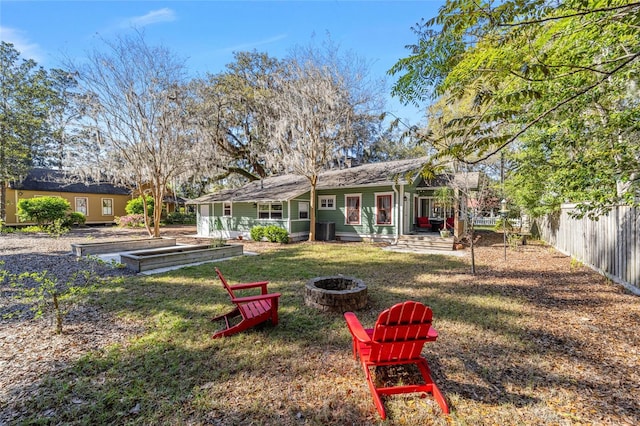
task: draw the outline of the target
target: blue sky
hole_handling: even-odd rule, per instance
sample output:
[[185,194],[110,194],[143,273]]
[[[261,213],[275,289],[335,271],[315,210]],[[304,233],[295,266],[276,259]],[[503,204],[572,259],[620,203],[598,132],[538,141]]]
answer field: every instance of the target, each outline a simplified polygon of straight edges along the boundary
[[[420,19],[433,17],[444,2],[440,0],[406,1],[217,1],[12,1],[3,0],[0,4],[0,35],[2,40],[13,43],[25,59],[30,57],[46,68],[59,67],[62,57],[80,58],[89,50],[100,45],[99,37],[107,38],[130,31],[133,26],[142,29],[149,44],[162,44],[187,60],[187,66],[193,76],[222,72],[225,65],[233,61],[233,52],[257,50],[278,58],[284,57],[294,45],[308,45],[314,39],[320,43],[328,35],[343,51],[352,51],[369,62],[372,77],[386,79],[388,94],[394,79],[386,76],[387,70],[400,59],[409,55],[405,45],[416,42],[416,35],[410,30]],[[404,119],[407,124],[418,124],[424,115],[421,109],[402,105],[388,95],[387,110]]]

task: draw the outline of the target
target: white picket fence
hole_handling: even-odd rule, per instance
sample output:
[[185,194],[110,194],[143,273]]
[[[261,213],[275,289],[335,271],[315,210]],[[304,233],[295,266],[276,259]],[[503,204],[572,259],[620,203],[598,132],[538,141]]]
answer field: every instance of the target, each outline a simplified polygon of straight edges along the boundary
[[586,217],[579,219],[571,217],[574,205],[562,205],[561,214],[548,216],[538,221],[541,237],[560,251],[573,257],[584,264],[589,266],[614,281],[624,286],[636,294],[640,295],[640,209],[623,206],[617,207],[597,220],[591,220]]
[[[495,216],[493,217],[474,217],[474,226],[495,226],[497,222],[500,218]],[[509,219],[509,221],[513,227],[520,228],[522,220],[518,218],[512,218],[514,219]]]

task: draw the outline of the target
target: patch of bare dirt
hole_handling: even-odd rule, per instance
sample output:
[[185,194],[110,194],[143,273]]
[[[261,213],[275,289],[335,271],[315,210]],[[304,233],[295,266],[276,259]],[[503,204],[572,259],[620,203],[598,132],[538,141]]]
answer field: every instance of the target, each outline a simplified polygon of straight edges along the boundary
[[[544,395],[546,404],[562,416],[563,424],[637,425],[640,421],[640,334],[637,327],[640,322],[640,298],[576,261],[541,242],[536,241],[507,248],[505,256],[502,234],[484,233],[478,243],[477,262],[480,266],[476,277],[461,284],[482,288],[482,293],[493,292],[499,297],[506,296],[510,299],[523,301],[522,307],[525,311],[517,331],[523,331],[521,351],[504,352],[499,344],[486,345],[479,342],[477,357],[467,353],[469,342],[459,339],[448,348],[467,361],[464,377],[449,377],[450,383],[458,383],[454,391],[468,394],[473,389],[479,400],[488,404],[507,399],[517,406],[528,403],[521,389],[538,390]],[[496,370],[499,374],[487,378],[486,369]],[[547,419],[540,419],[540,424],[556,423]],[[485,387],[487,381],[493,384],[492,388]]]

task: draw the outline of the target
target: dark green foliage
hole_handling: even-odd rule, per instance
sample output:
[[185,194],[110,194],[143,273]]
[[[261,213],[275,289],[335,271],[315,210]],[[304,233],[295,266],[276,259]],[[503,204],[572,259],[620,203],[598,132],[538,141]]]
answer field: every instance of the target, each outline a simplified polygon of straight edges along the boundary
[[168,214],[164,220],[164,223],[169,224],[196,224],[196,217],[195,213],[188,213],[174,212]]
[[51,132],[48,121],[54,104],[59,101],[58,95],[52,87],[53,81],[45,70],[37,66],[36,61],[23,59],[13,45],[2,41],[0,45],[0,205],[0,219],[5,220],[6,184],[12,181],[16,181],[27,173],[34,163]]

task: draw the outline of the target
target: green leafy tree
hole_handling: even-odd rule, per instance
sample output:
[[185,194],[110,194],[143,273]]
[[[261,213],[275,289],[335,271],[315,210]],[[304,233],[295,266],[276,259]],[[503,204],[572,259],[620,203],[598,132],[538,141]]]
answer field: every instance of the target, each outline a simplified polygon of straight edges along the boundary
[[506,175],[522,183],[536,166],[545,171],[537,174],[538,182],[524,186],[513,184],[519,190],[513,196],[526,202],[529,206],[542,205],[552,208],[564,200],[580,202],[585,213],[599,214],[615,203],[638,204],[640,194],[640,179],[637,166],[640,156],[638,140],[640,117],[639,75],[640,67],[640,3],[622,0],[598,1],[567,0],[558,2],[539,0],[524,2],[515,0],[474,2],[469,0],[450,0],[442,7],[436,17],[417,26],[418,43],[411,47],[411,56],[400,60],[390,71],[400,77],[393,91],[404,101],[418,103],[438,99],[443,107],[468,100],[470,109],[446,121],[446,137],[437,152],[440,158],[455,158],[470,163],[482,162],[508,146],[513,154],[508,161],[514,166]]
[[144,202],[142,197],[139,197],[128,201],[125,207],[126,214],[134,215],[132,214],[140,215],[144,214],[144,203],[146,201],[148,213],[149,215],[153,215],[154,209],[154,198],[148,195],[144,197],[147,199]]
[[56,98],[56,93],[51,87],[51,81],[46,71],[38,66],[35,61],[22,59],[19,53],[12,44],[1,41],[0,46],[0,219],[6,220],[6,188],[9,182],[18,180],[26,174],[32,165],[34,154],[38,151],[39,146],[49,133],[48,120],[52,105]]
[[82,120],[85,112],[82,106],[83,95],[78,92],[78,86],[77,75],[68,71],[60,69],[50,69],[49,73],[50,87],[54,94],[50,105],[48,118],[49,130],[42,139],[35,154],[34,163],[38,167],[45,167],[62,168],[65,164],[66,157],[79,146],[79,139],[83,137],[83,131]]
[[56,222],[64,220],[71,207],[68,201],[60,197],[35,197],[37,198],[21,199],[18,203],[18,217],[23,221],[30,221],[35,222],[40,227],[50,226]]

